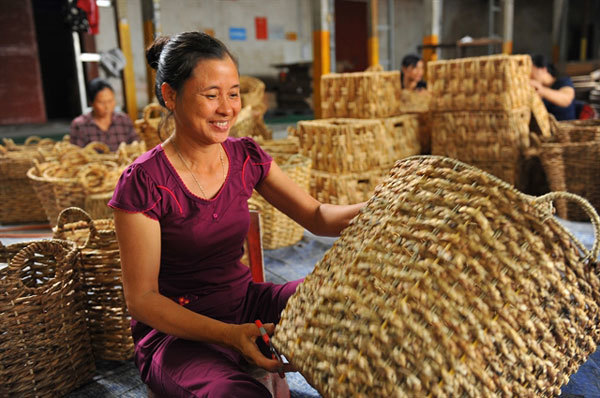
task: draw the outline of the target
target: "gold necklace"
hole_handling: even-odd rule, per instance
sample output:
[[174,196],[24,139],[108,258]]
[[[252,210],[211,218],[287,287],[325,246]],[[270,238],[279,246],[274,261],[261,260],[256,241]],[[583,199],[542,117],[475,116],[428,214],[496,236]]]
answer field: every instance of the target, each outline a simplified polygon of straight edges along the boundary
[[[204,198],[209,199],[209,198],[204,189],[197,178],[192,170],[183,157],[176,144],[174,139],[171,142],[177,154],[186,168],[187,168],[200,190]],[[219,147],[219,156],[222,168],[223,180],[224,182],[226,177],[225,174],[225,166],[221,150]]]

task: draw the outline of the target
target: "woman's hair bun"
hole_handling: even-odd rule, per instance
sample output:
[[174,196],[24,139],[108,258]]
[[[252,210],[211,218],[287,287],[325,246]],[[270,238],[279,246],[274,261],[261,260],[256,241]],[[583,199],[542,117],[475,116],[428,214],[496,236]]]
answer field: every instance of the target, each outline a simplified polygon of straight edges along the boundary
[[146,51],[146,59],[150,67],[157,70],[161,52],[170,39],[170,36],[161,36],[156,38],[154,42],[150,45]]

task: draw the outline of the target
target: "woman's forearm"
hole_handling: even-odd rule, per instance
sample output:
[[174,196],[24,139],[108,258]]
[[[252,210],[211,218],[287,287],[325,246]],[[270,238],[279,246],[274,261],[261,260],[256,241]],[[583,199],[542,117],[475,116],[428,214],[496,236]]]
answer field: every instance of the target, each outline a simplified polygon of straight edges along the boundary
[[188,340],[200,341],[225,346],[229,346],[231,342],[228,341],[229,331],[232,325],[219,321],[191,311],[162,295],[157,292],[148,292],[136,298],[128,297],[127,303],[129,311],[133,318],[151,327],[164,333]]
[[312,226],[309,230],[316,235],[327,236],[339,236],[342,230],[347,227],[351,219],[354,218],[365,204],[365,202],[351,205],[341,205],[321,204],[315,213],[314,221]]
[[545,99],[554,104],[558,106],[565,107],[570,105],[574,98],[574,90],[570,89],[562,90],[564,89],[555,90],[551,88],[542,86],[542,87],[538,89],[538,93]]

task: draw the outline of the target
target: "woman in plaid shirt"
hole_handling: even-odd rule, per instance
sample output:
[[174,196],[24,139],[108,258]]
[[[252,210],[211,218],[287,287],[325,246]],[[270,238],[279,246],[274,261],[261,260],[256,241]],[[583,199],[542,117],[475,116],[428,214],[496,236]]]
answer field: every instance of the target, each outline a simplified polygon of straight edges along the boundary
[[115,100],[114,91],[111,85],[105,80],[100,78],[95,78],[89,84],[88,92],[89,100],[92,105],[92,111],[86,114],[81,115],[74,119],[71,124],[70,139],[71,143],[83,147],[93,141],[103,142],[109,147],[112,152],[116,151],[121,142],[129,143],[140,139],[134,129],[133,124],[129,116],[121,112],[115,111]]

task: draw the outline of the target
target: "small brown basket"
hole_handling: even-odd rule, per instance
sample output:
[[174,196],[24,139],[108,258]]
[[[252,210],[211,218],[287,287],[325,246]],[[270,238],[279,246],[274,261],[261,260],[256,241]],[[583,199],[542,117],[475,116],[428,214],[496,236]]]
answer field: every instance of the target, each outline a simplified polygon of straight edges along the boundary
[[325,203],[343,205],[359,203],[368,200],[372,195],[377,185],[381,182],[383,178],[389,171],[392,165],[363,172],[355,173],[334,173],[315,170],[311,170],[310,194],[320,202]]
[[[257,192],[253,192],[252,199],[256,206],[261,211],[263,226],[263,247],[266,249],[274,249],[292,245],[301,240],[305,229],[293,220],[270,204],[261,196]],[[280,153],[270,153],[281,168],[281,170],[308,193],[311,169],[311,159],[298,154],[292,155]]]
[[74,242],[49,240],[0,247],[0,265],[8,265],[0,268],[0,317],[2,324],[0,335],[0,376],[4,396],[61,397],[85,383],[93,377],[95,366],[85,319],[85,307],[79,284],[78,265],[79,253]]
[[143,112],[143,118],[135,121],[134,126],[137,133],[145,143],[147,150],[151,150],[157,145],[161,143],[169,137],[174,131],[174,121],[172,117],[168,118],[166,109],[157,103],[152,103],[145,106]]
[[264,100],[265,90],[265,83],[259,79],[251,76],[243,75],[240,78],[240,89],[242,104],[243,107],[251,106],[256,115],[262,118],[267,111],[267,107]]
[[59,215],[54,232],[54,237],[58,239],[66,239],[76,243],[81,253],[82,287],[87,305],[87,324],[91,339],[94,355],[98,358],[110,360],[125,360],[132,357],[134,350],[130,327],[130,316],[127,310],[121,278],[121,269],[119,249],[114,227],[113,219],[104,219],[94,220],[82,209],[72,207],[64,210]]
[[[547,178],[551,191],[567,191],[578,195],[588,200],[596,210],[600,210],[600,187],[597,182],[600,174],[600,131],[573,126],[573,128],[563,129],[557,136],[557,140],[569,140],[565,142],[542,142],[539,147],[539,156]],[[578,205],[559,199],[556,203],[557,214],[563,218],[575,221],[583,221],[588,219],[587,215]]]
[[0,145],[0,224],[17,223],[21,223],[45,220],[46,216],[38,198],[35,193],[27,177],[27,170],[33,166],[35,160],[41,160],[41,156],[34,147],[23,146],[15,147],[11,150],[6,149]]

